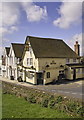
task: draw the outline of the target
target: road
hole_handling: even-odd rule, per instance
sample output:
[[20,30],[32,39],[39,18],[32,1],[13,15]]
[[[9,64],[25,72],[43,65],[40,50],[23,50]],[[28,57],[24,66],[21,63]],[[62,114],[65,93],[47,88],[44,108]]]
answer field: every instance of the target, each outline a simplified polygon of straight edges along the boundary
[[13,80],[15,81],[4,78],[0,77],[0,81],[4,81],[11,82],[15,84],[19,84],[23,86],[29,87],[37,89],[44,91],[55,93],[60,95],[64,95],[66,98],[66,96],[78,99],[83,100],[84,100],[84,95],[83,91],[84,85],[84,80],[68,82],[58,84],[50,85],[31,85],[27,83],[21,82],[19,82],[15,80]]
[[77,83],[71,83],[73,84],[69,84],[65,85],[67,84],[62,84],[58,86],[59,85],[55,85],[43,86],[38,86],[38,90],[39,89],[50,92],[57,93],[61,95],[67,96],[79,99],[83,100],[84,97],[83,90],[84,85]]

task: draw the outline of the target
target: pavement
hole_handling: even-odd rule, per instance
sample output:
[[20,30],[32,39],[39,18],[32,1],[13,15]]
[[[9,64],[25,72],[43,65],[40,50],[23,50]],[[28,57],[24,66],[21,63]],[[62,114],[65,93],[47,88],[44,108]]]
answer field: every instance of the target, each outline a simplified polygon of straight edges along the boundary
[[19,82],[16,80],[10,80],[6,78],[4,78],[0,76],[0,81],[4,81],[16,84],[24,86],[33,88],[41,90],[47,92],[51,92],[55,94],[55,93],[60,95],[64,95],[66,98],[68,96],[69,97],[81,100],[83,101],[84,99],[84,95],[83,91],[84,85],[84,80],[79,80],[75,81],[77,80],[71,81],[67,81],[63,83],[56,84],[52,85],[51,84],[47,85],[32,85],[28,83],[24,82]]

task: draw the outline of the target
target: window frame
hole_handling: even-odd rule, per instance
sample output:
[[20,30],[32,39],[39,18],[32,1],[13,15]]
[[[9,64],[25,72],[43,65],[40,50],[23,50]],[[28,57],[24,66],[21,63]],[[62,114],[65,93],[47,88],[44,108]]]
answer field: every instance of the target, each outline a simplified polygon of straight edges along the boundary
[[46,74],[46,78],[50,78],[50,72],[47,72]]

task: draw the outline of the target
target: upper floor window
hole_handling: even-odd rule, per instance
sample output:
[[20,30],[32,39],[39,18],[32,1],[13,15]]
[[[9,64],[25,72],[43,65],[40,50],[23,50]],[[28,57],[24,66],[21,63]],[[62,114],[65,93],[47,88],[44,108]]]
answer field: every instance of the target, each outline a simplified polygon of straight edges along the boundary
[[27,58],[27,65],[29,65],[30,61],[29,62],[29,58]]
[[33,58],[27,58],[27,65],[33,65]]
[[33,58],[30,58],[30,65],[33,65]]
[[66,60],[66,63],[69,63],[70,61],[70,59],[68,57]]
[[50,78],[50,72],[47,72],[46,76],[47,74],[47,76],[45,77]]

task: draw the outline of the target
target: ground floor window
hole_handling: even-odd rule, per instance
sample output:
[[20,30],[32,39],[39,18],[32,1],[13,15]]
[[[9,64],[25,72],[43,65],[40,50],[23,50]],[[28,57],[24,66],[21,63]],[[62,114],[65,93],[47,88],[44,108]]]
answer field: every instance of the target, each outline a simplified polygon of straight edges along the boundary
[[31,79],[33,78],[33,73],[29,72],[28,70],[26,73],[26,76]]
[[47,72],[46,77],[49,78],[50,78],[50,72]]

